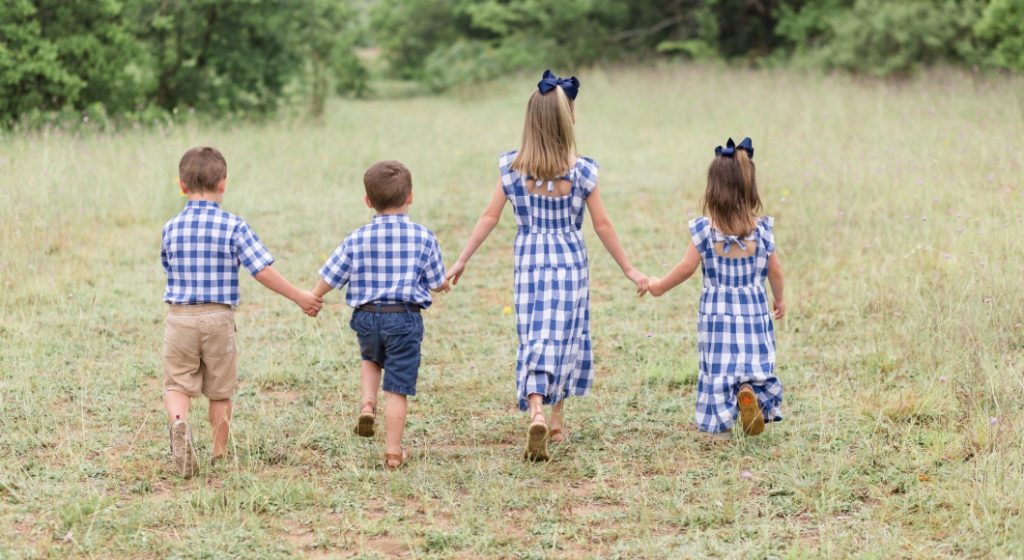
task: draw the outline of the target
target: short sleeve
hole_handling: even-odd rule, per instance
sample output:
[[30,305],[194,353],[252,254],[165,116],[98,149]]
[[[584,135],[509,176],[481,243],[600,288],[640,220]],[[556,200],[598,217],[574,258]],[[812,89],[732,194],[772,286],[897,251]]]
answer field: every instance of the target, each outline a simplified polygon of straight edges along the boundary
[[776,249],[774,237],[774,219],[768,216],[764,216],[758,219],[758,231],[760,235],[762,245],[765,249],[766,253],[770,255],[774,253]]
[[706,217],[702,216],[692,219],[689,223],[689,229],[692,242],[699,252],[703,254],[706,248],[706,242],[710,235],[710,220]]
[[239,264],[247,270],[254,276],[268,266],[274,263],[274,259],[255,233],[245,221],[241,221],[234,234],[234,246],[237,252]]
[[426,261],[424,265],[424,278],[429,289],[436,289],[443,284],[445,277],[445,269],[439,243],[434,235],[431,232],[428,236],[426,251]]
[[510,168],[515,158],[517,153],[516,151],[504,152],[499,157],[499,170],[502,188],[507,198],[513,196],[513,186],[518,174]]
[[326,261],[319,272],[322,279],[333,288],[337,289],[343,287],[350,279],[352,264],[352,255],[350,238],[346,238],[335,250]]
[[587,198],[597,186],[599,166],[595,160],[587,157],[580,157],[577,161],[576,168],[578,175],[578,184],[582,191],[583,198]]

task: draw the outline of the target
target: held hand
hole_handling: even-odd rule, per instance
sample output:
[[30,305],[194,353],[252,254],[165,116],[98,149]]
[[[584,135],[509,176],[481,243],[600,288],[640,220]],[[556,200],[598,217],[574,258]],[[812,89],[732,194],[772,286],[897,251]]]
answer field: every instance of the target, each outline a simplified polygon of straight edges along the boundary
[[642,297],[649,289],[649,278],[644,274],[635,268],[631,268],[626,274],[627,278],[628,278],[635,283],[637,290],[637,295]]
[[451,280],[451,285],[456,286],[460,280],[465,268],[465,263],[459,260],[457,260],[448,270],[445,280],[446,280],[446,284]]
[[786,303],[782,300],[775,300],[773,303],[774,319],[778,320],[782,319],[785,315],[786,311]]
[[322,307],[322,298],[308,291],[302,291],[296,298],[295,302],[302,310],[306,314],[311,317],[316,317]]
[[438,287],[431,290],[435,292],[446,293],[450,292],[451,288],[450,283],[447,279]]
[[661,286],[661,279],[657,277],[650,277],[649,282],[649,291],[653,297],[659,297],[665,293]]

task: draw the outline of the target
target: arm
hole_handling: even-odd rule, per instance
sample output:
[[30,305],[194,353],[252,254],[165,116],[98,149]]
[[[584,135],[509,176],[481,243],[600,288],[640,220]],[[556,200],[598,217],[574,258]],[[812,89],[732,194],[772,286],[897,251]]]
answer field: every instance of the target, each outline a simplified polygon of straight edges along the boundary
[[654,277],[650,278],[650,292],[653,296],[658,297],[690,278],[694,273],[700,263],[701,257],[692,241],[689,244],[683,257],[664,278],[659,279]]
[[316,285],[311,291],[313,295],[321,298],[334,288],[322,279],[320,279]]
[[501,212],[506,202],[506,198],[500,180],[499,181],[490,201],[474,227],[461,254],[449,270],[446,277],[453,285],[457,285],[469,260],[490,234],[500,221]]
[[268,265],[254,275],[255,279],[269,289],[283,296],[297,304],[308,316],[315,317],[322,306],[322,299],[312,293],[299,290],[282,275],[272,265]]
[[778,320],[785,316],[786,310],[783,287],[784,286],[782,265],[776,253],[769,254],[767,276],[773,295],[773,304],[774,318]]
[[642,296],[648,289],[648,277],[633,267],[621,244],[613,225],[600,198],[599,189],[596,185],[586,200],[595,231],[605,247],[627,277],[636,284],[637,294]]

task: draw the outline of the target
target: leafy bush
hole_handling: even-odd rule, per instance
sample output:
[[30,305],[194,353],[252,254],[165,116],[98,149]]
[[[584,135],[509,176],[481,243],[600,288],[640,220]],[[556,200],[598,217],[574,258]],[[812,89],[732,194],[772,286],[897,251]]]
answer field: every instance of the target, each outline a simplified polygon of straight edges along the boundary
[[358,17],[349,0],[192,0],[188,1],[142,0],[5,0],[0,1],[0,127],[18,122],[41,123],[77,115],[108,121],[119,119],[152,120],[155,114],[191,109],[210,115],[258,115],[273,111],[286,96],[287,86],[297,82],[309,85],[305,90],[317,93],[332,83],[336,91],[364,92],[367,75],[353,52]]
[[793,23],[782,28],[794,38],[815,36],[824,41],[816,50],[803,49],[814,62],[826,68],[832,68],[881,76],[909,74],[920,66],[943,61],[973,61],[978,56],[972,29],[981,15],[982,0],[908,0],[897,2],[882,0],[857,0],[850,10],[841,9],[841,2],[820,2],[818,19],[809,15],[800,23]]
[[1024,72],[1024,3],[1019,0],[992,0],[985,10],[983,16],[974,29],[981,40],[990,46],[991,52],[987,60],[996,66]]

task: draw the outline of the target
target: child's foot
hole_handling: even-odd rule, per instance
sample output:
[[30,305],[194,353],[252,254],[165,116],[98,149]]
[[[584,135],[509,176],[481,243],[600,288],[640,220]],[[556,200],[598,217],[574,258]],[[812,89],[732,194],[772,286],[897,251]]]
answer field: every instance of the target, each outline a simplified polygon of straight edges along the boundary
[[354,431],[355,434],[362,437],[372,437],[375,433],[375,411],[373,406],[369,404],[363,406],[363,408],[358,418]]
[[556,444],[565,441],[567,433],[565,427],[562,412],[553,410],[548,433],[548,438],[551,443]]
[[170,437],[172,466],[172,470],[180,476],[188,478],[194,475],[198,468],[198,463],[192,441],[190,430],[188,424],[183,420],[176,420],[170,428]]
[[533,416],[528,431],[527,445],[524,454],[524,459],[532,461],[548,461],[550,458],[547,450],[548,428],[542,412],[538,411]]
[[764,429],[764,421],[763,414],[758,403],[756,395],[750,385],[746,384],[741,386],[737,396],[741,425],[746,435],[755,436],[761,434]]
[[408,459],[408,454],[404,448],[401,448],[400,453],[385,453],[384,456],[383,466],[388,470],[396,470],[405,465]]

